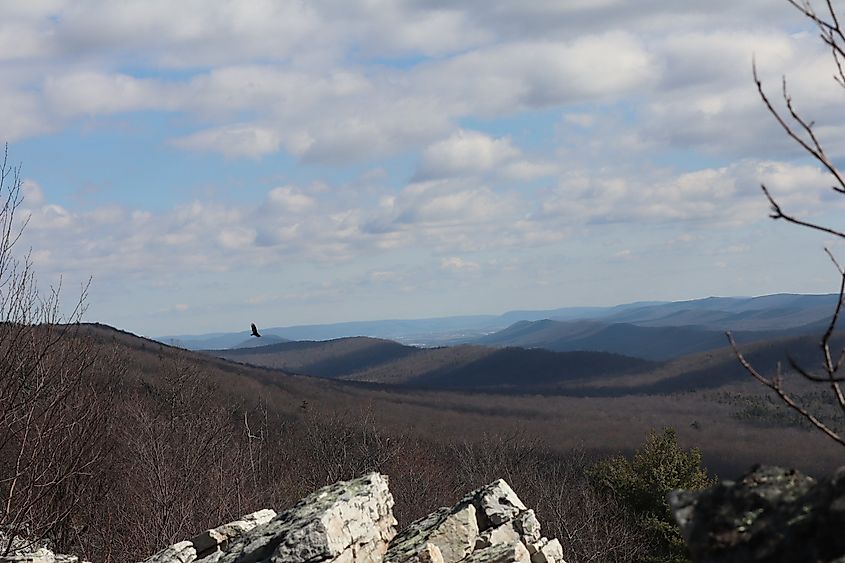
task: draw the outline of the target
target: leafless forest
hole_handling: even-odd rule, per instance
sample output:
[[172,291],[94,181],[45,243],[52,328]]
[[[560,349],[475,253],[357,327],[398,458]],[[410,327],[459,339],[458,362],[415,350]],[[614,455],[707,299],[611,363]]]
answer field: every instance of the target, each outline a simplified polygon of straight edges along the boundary
[[[4,416],[2,454],[3,494],[3,527],[50,538],[62,549],[100,561],[135,560],[185,536],[261,507],[285,508],[317,487],[376,469],[389,475],[401,524],[454,501],[468,490],[499,477],[506,478],[537,513],[547,529],[565,542],[569,561],[625,561],[648,548],[632,527],[630,514],[610,498],[597,494],[587,479],[587,469],[600,458],[617,452],[630,453],[654,427],[675,426],[684,445],[700,447],[710,471],[738,471],[757,461],[785,463],[822,473],[842,461],[824,445],[823,438],[788,421],[775,423],[749,410],[753,383],[725,387],[718,392],[585,398],[500,395],[396,389],[288,375],[278,371],[248,367],[165,346],[102,326],[77,325],[41,355],[36,365],[54,369],[59,362],[67,379],[38,379],[38,373],[19,373],[20,386],[5,378],[3,404],[21,404],[15,417]],[[53,333],[47,329],[28,332],[28,349],[38,349]]]

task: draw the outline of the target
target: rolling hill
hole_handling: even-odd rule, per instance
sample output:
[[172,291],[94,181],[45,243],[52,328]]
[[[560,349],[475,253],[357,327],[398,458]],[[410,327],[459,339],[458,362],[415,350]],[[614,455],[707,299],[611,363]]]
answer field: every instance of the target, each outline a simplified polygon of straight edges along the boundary
[[554,388],[562,382],[587,379],[591,380],[653,368],[655,364],[640,359],[599,352],[555,352],[539,349],[507,348],[501,349],[467,345],[424,349],[407,346],[387,340],[357,337],[317,342],[294,342],[249,349],[205,351],[210,355],[257,366],[281,369],[291,372],[343,380],[434,388],[530,390],[541,388]]
[[[515,346],[544,349],[561,352],[572,351],[594,351],[614,353],[655,361],[665,361],[695,353],[724,347],[727,343],[724,331],[696,326],[639,325],[628,323],[608,323],[592,320],[566,322],[547,319],[533,322],[521,321],[504,330],[476,339],[475,344],[502,347]],[[790,329],[762,331],[738,331],[733,334],[738,342],[745,343],[819,333],[824,329],[819,325],[807,325]]]
[[[415,348],[387,340],[357,337],[325,341],[294,342],[249,349],[207,351],[203,353],[251,366],[283,370],[287,372],[337,380],[411,388],[445,389],[510,393],[546,392],[574,396],[622,396],[678,393],[746,386],[752,381],[739,364],[732,349],[726,346],[688,354],[667,362],[654,362],[614,353],[582,351],[557,352],[540,348],[492,347],[469,345],[435,348]],[[786,367],[790,357],[813,371],[821,368],[817,334],[796,336],[739,344],[748,359],[764,373],[773,373],[779,364]],[[641,334],[665,334],[663,328],[648,328]],[[832,343],[834,347],[845,345],[845,336],[837,336]],[[595,326],[590,324],[579,327],[585,331]],[[542,326],[551,327],[553,322],[540,322]],[[606,334],[601,326],[597,334]],[[801,388],[800,377],[795,380]]]
[[263,335],[263,337],[257,338],[251,336],[247,339],[231,347],[233,349],[254,348],[258,348],[286,342],[290,342],[290,340],[274,335]]
[[777,294],[750,298],[718,297],[687,301],[656,304],[630,308],[602,316],[603,321],[609,323],[629,323],[644,326],[692,326],[721,331],[767,331],[799,328],[817,325],[829,319],[838,298],[835,294],[816,295]]
[[[683,442],[701,448],[708,466],[719,472],[737,472],[758,461],[791,465],[819,475],[841,464],[841,454],[822,437],[795,426],[789,419],[740,416],[748,404],[757,405],[766,392],[740,369],[729,350],[707,352],[639,370],[555,381],[555,393],[543,387],[512,389],[481,388],[481,393],[453,387],[451,381],[438,381],[449,389],[378,384],[378,373],[395,373],[394,366],[402,363],[408,348],[389,342],[373,343],[366,340],[332,344],[335,358],[346,357],[358,350],[382,350],[382,363],[358,361],[357,377],[370,382],[306,377],[275,369],[257,367],[171,347],[102,325],[82,325],[107,355],[118,359],[126,371],[127,383],[140,376],[152,386],[170,366],[200,374],[210,386],[236,401],[256,405],[260,401],[289,416],[295,428],[309,424],[309,420],[340,418],[362,412],[379,428],[395,436],[411,436],[446,444],[472,443],[494,434],[528,437],[558,452],[578,447],[595,452],[627,451],[652,429],[669,425],[676,428]],[[748,356],[767,370],[784,357],[784,345],[803,362],[816,357],[817,343],[813,337],[792,341],[749,344]],[[525,356],[505,350],[494,356],[489,349],[485,355],[461,363],[466,374],[482,374],[509,361],[513,373],[543,367],[539,359],[531,365]],[[434,349],[412,349],[416,363],[428,362],[425,372],[445,379],[454,358]],[[325,343],[285,343],[300,354],[299,365],[326,365]],[[447,348],[454,354],[477,354],[479,346]],[[242,350],[243,355],[262,349]],[[776,404],[768,403],[768,409],[778,409]],[[329,371],[343,371],[339,366]]]
[[[707,330],[757,331],[808,330],[829,318],[837,295],[812,295],[778,294],[758,297],[717,297],[675,302],[637,302],[608,307],[569,307],[541,310],[517,310],[498,315],[459,316],[424,319],[401,319],[280,327],[261,327],[262,335],[273,335],[290,340],[326,340],[357,336],[382,338],[419,346],[437,346],[472,343],[485,336],[504,329],[520,321],[539,321],[545,319],[564,321],[596,320],[606,324],[631,324],[639,326],[695,327]],[[231,348],[250,338],[248,331],[232,333],[164,336],[155,339],[161,342],[194,350]]]
[[381,364],[413,355],[418,349],[387,340],[364,337],[352,337],[325,341],[310,341],[288,342],[260,347],[203,351],[210,355],[246,364],[327,378],[337,378]]

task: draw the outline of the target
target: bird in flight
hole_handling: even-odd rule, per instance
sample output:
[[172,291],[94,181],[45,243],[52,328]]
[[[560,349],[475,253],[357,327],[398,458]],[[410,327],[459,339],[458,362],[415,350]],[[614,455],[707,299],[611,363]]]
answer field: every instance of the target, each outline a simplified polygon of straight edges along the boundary
[[251,336],[257,337],[261,337],[261,333],[260,335],[255,324],[253,323],[251,323]]

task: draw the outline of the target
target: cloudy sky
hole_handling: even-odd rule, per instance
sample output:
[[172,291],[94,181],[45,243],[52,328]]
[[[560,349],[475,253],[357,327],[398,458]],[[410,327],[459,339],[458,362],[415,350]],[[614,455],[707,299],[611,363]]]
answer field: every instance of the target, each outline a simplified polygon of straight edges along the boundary
[[0,4],[0,129],[14,161],[22,164],[26,198],[19,215],[31,215],[24,241],[45,284],[61,277],[69,302],[80,282],[93,275],[87,318],[146,335],[242,330],[252,321],[263,326],[503,312],[509,309],[612,304],[637,300],[837,290],[836,274],[822,251],[829,240],[768,219],[759,184],[767,183],[789,211],[835,224],[843,209],[829,189],[830,180],[786,140],[759,101],[750,75],[753,53],[767,88],[776,95],[784,73],[795,99],[837,158],[845,152],[844,93],[833,81],[831,62],[811,27],[783,0],[564,0],[469,0],[455,4],[424,0],[17,0]]

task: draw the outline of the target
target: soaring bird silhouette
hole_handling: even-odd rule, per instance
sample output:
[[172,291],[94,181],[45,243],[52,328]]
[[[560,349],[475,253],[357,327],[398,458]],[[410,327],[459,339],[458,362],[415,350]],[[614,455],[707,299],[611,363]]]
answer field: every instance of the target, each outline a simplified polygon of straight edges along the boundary
[[253,323],[251,323],[251,332],[252,330],[251,336],[257,337],[261,337],[261,333],[260,335],[255,324]]

